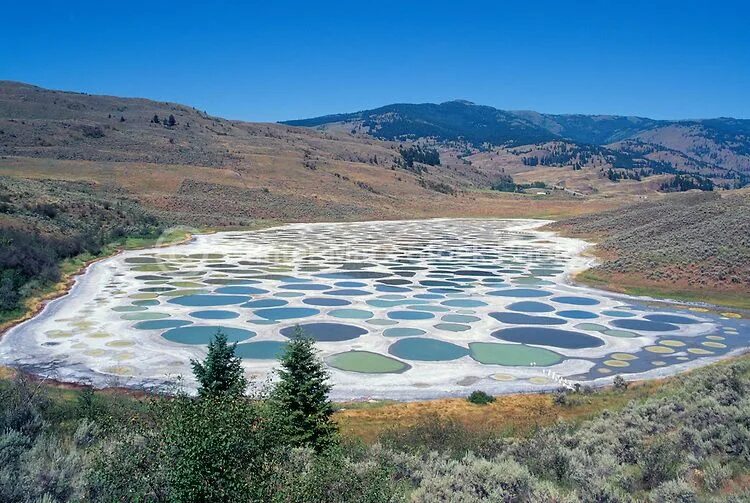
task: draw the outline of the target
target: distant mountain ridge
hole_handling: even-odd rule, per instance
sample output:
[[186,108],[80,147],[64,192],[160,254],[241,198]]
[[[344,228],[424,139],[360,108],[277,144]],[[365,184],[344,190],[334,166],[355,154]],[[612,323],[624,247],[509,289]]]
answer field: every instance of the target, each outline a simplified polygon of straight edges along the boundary
[[282,122],[287,125],[326,129],[333,127],[388,140],[413,140],[428,139],[437,143],[462,142],[480,148],[488,146],[513,147],[559,141],[568,142],[581,146],[601,146],[631,156],[635,144],[641,150],[648,150],[649,159],[690,166],[696,170],[722,171],[724,177],[730,178],[750,175],[750,119],[721,118],[693,120],[661,120],[632,116],[568,114],[547,114],[531,111],[510,111],[460,100],[436,104],[393,104],[370,110]]

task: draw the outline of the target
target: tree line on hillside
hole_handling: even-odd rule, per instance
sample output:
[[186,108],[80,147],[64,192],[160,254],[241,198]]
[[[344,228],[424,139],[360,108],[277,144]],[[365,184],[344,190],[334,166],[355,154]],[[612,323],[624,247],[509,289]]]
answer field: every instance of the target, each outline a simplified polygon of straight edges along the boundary
[[440,165],[440,158],[439,153],[436,149],[418,145],[411,145],[407,147],[399,146],[399,152],[407,168],[414,168],[414,163],[418,163],[433,166]]
[[641,181],[643,176],[648,176],[648,174],[642,170],[614,170],[610,167],[605,174],[610,181],[617,182],[624,179],[629,180]]
[[714,190],[714,184],[712,180],[708,178],[695,175],[676,174],[671,180],[661,184],[659,190],[662,192],[682,192],[695,189],[703,191],[710,191]]
[[491,186],[492,190],[504,192],[523,192],[524,190],[536,188],[537,189],[544,189],[548,188],[545,182],[540,181],[536,181],[526,184],[517,184],[510,175],[501,175]]

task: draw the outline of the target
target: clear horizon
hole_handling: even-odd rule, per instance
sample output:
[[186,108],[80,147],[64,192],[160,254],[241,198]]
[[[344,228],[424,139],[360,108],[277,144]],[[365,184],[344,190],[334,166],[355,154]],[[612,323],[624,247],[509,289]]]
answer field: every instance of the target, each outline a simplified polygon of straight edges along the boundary
[[6,26],[0,38],[0,79],[19,81],[52,89],[176,102],[195,107],[216,116],[249,121],[281,121],[370,109],[393,103],[438,103],[459,98],[505,110],[529,110],[553,114],[626,115],[675,120],[723,117],[750,118],[750,33],[744,26],[750,17],[750,6],[740,2],[724,2],[720,8],[707,2],[631,2],[624,6],[600,2],[576,3],[575,9],[544,0],[533,4],[477,2],[461,8],[437,2],[427,4],[384,2],[372,7],[333,2],[320,5],[306,3],[244,4],[227,2],[212,8],[190,2],[150,4],[133,1],[126,6],[79,1],[74,7],[52,2],[5,6]]

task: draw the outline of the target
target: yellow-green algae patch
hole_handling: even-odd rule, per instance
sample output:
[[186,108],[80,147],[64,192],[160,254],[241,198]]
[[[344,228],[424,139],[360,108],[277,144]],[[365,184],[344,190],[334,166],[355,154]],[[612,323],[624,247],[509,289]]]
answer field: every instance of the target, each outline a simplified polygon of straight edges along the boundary
[[399,373],[407,370],[411,367],[402,361],[380,354],[367,351],[360,351],[354,350],[341,353],[335,354],[327,358],[327,363],[332,367],[340,370],[363,373]]

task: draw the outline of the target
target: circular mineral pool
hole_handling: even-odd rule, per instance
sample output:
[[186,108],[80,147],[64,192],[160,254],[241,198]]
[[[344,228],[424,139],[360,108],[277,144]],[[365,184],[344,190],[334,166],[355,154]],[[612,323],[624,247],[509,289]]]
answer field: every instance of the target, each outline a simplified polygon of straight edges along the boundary
[[383,335],[387,337],[411,337],[423,335],[427,332],[420,329],[405,327],[392,327],[384,330]]
[[412,288],[394,286],[386,285],[378,285],[374,288],[379,292],[390,293],[407,293],[412,291]]
[[552,306],[544,303],[532,301],[522,301],[513,303],[507,306],[508,310],[524,312],[541,313],[548,312],[552,312],[556,309]]
[[[428,293],[426,294],[418,294],[414,295],[415,300],[416,299],[441,299],[445,298],[445,296],[440,294]],[[485,305],[487,304],[482,303]]]
[[429,301],[420,299],[388,299],[379,298],[375,299],[369,300],[368,299],[367,304],[371,306],[381,308],[385,308],[406,305],[420,305],[429,304]]
[[557,315],[565,318],[576,319],[594,319],[598,317],[596,313],[588,311],[578,310],[565,310],[561,311],[557,311]]
[[422,286],[437,287],[461,287],[456,283],[447,281],[437,280],[424,280],[419,282]]
[[310,283],[292,283],[288,284],[280,285],[279,288],[306,291],[321,291],[333,289],[329,285]]
[[481,320],[481,318],[475,316],[458,314],[448,314],[443,316],[442,316],[441,320],[446,322],[455,323],[472,323],[477,322]]
[[[336,323],[308,323],[308,324],[299,325],[304,335],[321,342],[341,341],[354,339],[367,333],[367,330],[356,326]],[[290,338],[295,336],[296,330],[296,326],[281,328],[280,333],[285,336]]]
[[693,318],[683,316],[666,314],[650,314],[643,317],[649,321],[676,324],[696,324],[701,322]]
[[441,302],[442,305],[450,307],[467,308],[473,308],[487,306],[488,304],[482,301],[471,299],[452,299]]
[[244,359],[279,359],[286,349],[287,343],[279,341],[258,341],[248,343],[238,344],[235,349],[235,355]]
[[250,295],[263,294],[268,293],[268,290],[263,289],[254,287],[244,286],[229,286],[225,287],[217,288],[216,293],[222,294],[241,295]]
[[139,305],[127,305],[125,306],[117,306],[112,308],[113,311],[118,312],[133,312],[146,311],[147,307]]
[[487,295],[493,296],[526,298],[533,297],[545,297],[551,295],[551,292],[539,289],[511,288],[506,290],[499,290],[487,292]]
[[253,313],[262,318],[276,321],[283,320],[307,317],[321,313],[318,309],[299,307],[281,307],[277,308],[258,309]]
[[390,318],[396,320],[422,320],[434,318],[435,316],[434,314],[429,312],[423,311],[392,311],[386,314]]
[[534,316],[521,313],[509,312],[494,312],[489,315],[502,323],[511,324],[536,325],[561,325],[566,323],[566,320],[547,316]]
[[612,329],[601,330],[600,332],[605,335],[616,337],[625,338],[632,338],[640,336],[636,333],[626,330]]
[[125,263],[134,264],[151,264],[158,263],[162,262],[162,260],[154,257],[138,256],[133,257],[129,257],[124,260]]
[[453,272],[453,274],[461,276],[486,277],[495,276],[495,273],[485,270],[457,270]]
[[331,307],[351,305],[351,302],[344,299],[334,298],[329,298],[314,297],[310,298],[305,298],[302,302],[309,305],[320,306],[329,306]]
[[611,324],[619,328],[640,331],[649,331],[662,332],[679,330],[679,327],[673,324],[663,322],[635,319],[616,319],[611,322]]
[[472,326],[458,323],[439,323],[433,326],[440,330],[452,332],[461,332],[466,331],[471,329]]
[[221,295],[198,294],[194,295],[189,295],[172,298],[167,302],[184,306],[197,307],[207,307],[240,304],[249,300],[250,297],[238,295]]
[[400,373],[410,369],[409,365],[396,359],[377,353],[366,351],[348,351],[346,352],[334,354],[327,358],[326,363],[330,366],[336,369],[346,371],[362,373],[372,373],[376,374],[385,373]]
[[421,311],[425,311],[437,313],[447,312],[451,310],[446,307],[442,306],[430,305],[425,305],[419,304],[421,305],[412,305],[406,306],[406,309]]
[[350,279],[375,279],[388,277],[393,274],[373,271],[345,271],[347,272],[326,273],[314,275],[321,278],[338,280],[337,279],[345,280]]
[[134,321],[151,320],[166,318],[171,316],[167,313],[153,312],[137,312],[133,313],[127,313],[119,317],[124,320]]
[[192,317],[202,319],[231,319],[239,317],[238,313],[232,311],[220,310],[206,310],[202,311],[195,311],[188,314]]
[[214,285],[239,285],[256,284],[260,282],[256,280],[246,279],[224,278],[210,278],[202,281],[207,284]]
[[264,299],[252,300],[240,305],[239,307],[246,308],[263,308],[278,307],[283,306],[288,304],[288,301],[280,299],[272,299]]
[[355,289],[338,289],[334,290],[330,290],[323,292],[325,295],[346,296],[358,296],[371,295],[371,292],[363,290]]
[[539,278],[533,277],[519,277],[512,280],[514,284],[523,285],[537,285],[535,286],[544,285],[550,285],[554,284],[553,282]]
[[191,321],[171,319],[161,319],[157,320],[148,320],[139,322],[134,325],[134,328],[144,330],[151,330],[173,328],[184,326],[192,324]]
[[591,306],[599,304],[598,300],[592,298],[573,296],[560,296],[549,299],[553,301],[564,304],[576,305],[583,306]]
[[491,335],[496,338],[511,342],[549,346],[570,349],[578,349],[598,347],[604,345],[604,341],[596,337],[587,334],[565,330],[542,327],[514,327],[495,331]]
[[154,306],[160,304],[160,301],[155,299],[146,299],[144,300],[137,300],[132,302],[133,305],[138,306],[144,307],[145,306]]
[[610,355],[608,355],[612,358],[618,360],[627,361],[634,360],[638,359],[638,357],[632,354],[626,353],[614,353]]
[[527,346],[519,344],[487,343],[478,342],[469,344],[471,357],[482,364],[512,366],[547,366],[559,363],[563,359],[562,355],[546,349]]
[[635,313],[630,312],[626,311],[614,310],[604,310],[601,314],[608,316],[624,318],[627,317],[632,317],[636,316]]
[[395,320],[383,319],[370,319],[366,321],[366,323],[378,326],[389,326],[394,325],[399,323]]
[[391,345],[388,350],[389,353],[397,357],[409,360],[430,361],[441,361],[454,360],[460,358],[469,354],[468,349],[451,343],[429,338],[413,337],[401,339]]
[[364,320],[372,318],[374,316],[371,311],[356,309],[337,309],[329,312],[328,314],[333,317],[340,318],[356,319],[360,319]]
[[209,344],[220,329],[226,335],[229,342],[240,342],[255,336],[255,332],[248,330],[231,327],[219,326],[183,326],[166,331],[161,335],[166,339],[173,342],[185,344]]

